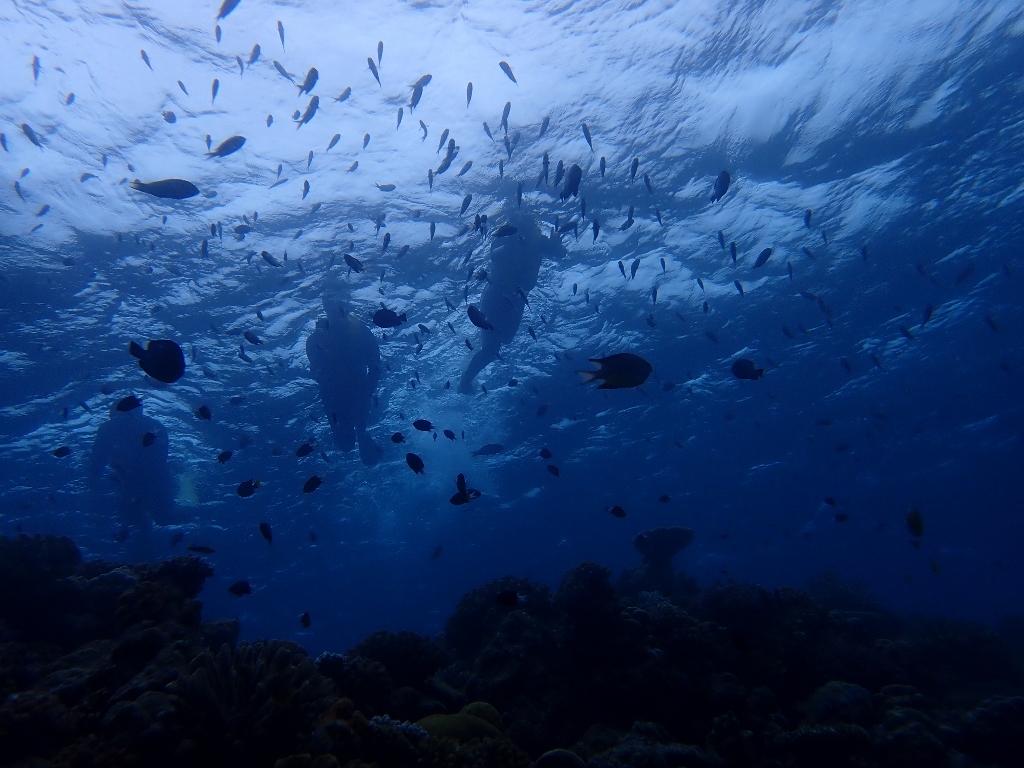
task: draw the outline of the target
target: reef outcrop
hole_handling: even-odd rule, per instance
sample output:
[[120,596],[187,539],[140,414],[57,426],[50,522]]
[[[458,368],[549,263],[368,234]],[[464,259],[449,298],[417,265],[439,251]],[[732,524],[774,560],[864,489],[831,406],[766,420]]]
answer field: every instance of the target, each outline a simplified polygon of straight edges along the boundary
[[185,557],[153,565],[129,566],[82,559],[72,541],[51,537],[0,538],[0,766],[266,766],[270,768],[380,768],[424,766],[538,768],[710,767],[809,768],[822,765],[867,768],[1024,766],[1024,675],[1015,633],[948,619],[896,616],[836,580],[824,580],[809,592],[729,582],[702,588],[672,569],[671,559],[686,534],[673,534],[655,550],[641,551],[646,563],[615,582],[607,568],[587,561],[567,571],[556,591],[522,578],[502,577],[467,592],[436,639],[405,632],[375,632],[346,653],[326,653],[314,661],[295,643],[271,640],[239,644],[237,621],[203,622],[197,596],[212,570],[202,559]]

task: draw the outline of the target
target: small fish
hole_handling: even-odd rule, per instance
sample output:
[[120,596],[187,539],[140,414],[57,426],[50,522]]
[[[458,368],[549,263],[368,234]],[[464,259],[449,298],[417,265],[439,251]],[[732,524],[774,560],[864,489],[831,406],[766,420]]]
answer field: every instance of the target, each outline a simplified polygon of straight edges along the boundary
[[383,42],[378,40],[377,49],[377,60],[379,65],[381,63],[384,47]]
[[239,597],[252,594],[251,586],[247,580],[241,580],[234,583],[228,587],[228,591],[232,594]]
[[266,119],[266,124],[268,128],[273,124],[273,116],[269,114],[268,115]]
[[260,486],[260,481],[250,479],[240,483],[237,488],[237,494],[241,497],[246,498],[251,497]]
[[619,353],[603,358],[593,358],[589,361],[598,365],[598,370],[592,371],[577,371],[582,380],[581,384],[586,384],[596,380],[601,381],[597,389],[611,389],[637,387],[644,383],[654,368],[646,360],[632,353]]
[[219,79],[215,78],[212,83],[211,90],[211,102],[212,104],[215,100],[219,90]]
[[369,143],[371,139],[370,134],[366,133],[363,138],[362,147],[365,149]]
[[196,412],[197,417],[201,420],[212,420],[212,414],[211,410],[206,404],[199,406]]
[[924,531],[923,519],[917,507],[912,505],[911,509],[906,516],[905,520],[908,531],[914,538],[922,538]]
[[356,170],[357,170],[359,164],[358,161],[354,161],[347,170],[348,173],[350,173]]
[[38,82],[38,79],[41,67],[41,64],[38,56],[34,54],[32,62],[32,66],[34,82]]
[[603,155],[600,159],[600,165],[599,163],[600,173],[601,177],[604,178],[606,169],[606,159]]
[[593,150],[592,137],[589,129],[586,123],[582,123],[582,129],[584,137],[587,142],[592,152]]
[[72,105],[75,101],[76,95],[71,91],[67,96],[65,100],[65,105],[68,106]]
[[222,38],[222,31],[220,25],[215,25],[215,38],[217,43],[220,43]]
[[202,554],[213,554],[217,551],[213,548],[208,546],[198,545],[190,545],[187,549],[191,552]]
[[303,492],[307,494],[313,492],[322,484],[323,480],[320,476],[314,475],[307,479],[302,488]]
[[616,505],[606,509],[606,511],[613,516],[617,518],[625,518],[627,515],[626,511],[619,505]]
[[261,522],[258,527],[259,531],[262,536],[267,542],[268,544],[272,544],[272,532],[271,528],[269,524],[265,522]]
[[434,175],[433,169],[428,169],[428,183],[429,191],[432,192],[432,187],[433,183]]
[[244,76],[245,67],[243,62],[240,56],[236,55],[236,61],[240,69],[240,76]]
[[505,449],[503,445],[495,443],[487,444],[476,450],[471,453],[472,457],[495,455],[503,453]]
[[472,168],[473,162],[472,160],[467,161],[457,175],[458,178],[464,175]]
[[752,267],[756,269],[764,265],[769,259],[773,252],[773,248],[766,248],[761,251]]
[[637,258],[632,264],[630,270],[630,279],[635,279],[635,277],[641,262],[641,258]]
[[555,477],[560,477],[560,471],[558,467],[552,464],[547,464],[547,471]]
[[404,113],[404,109],[400,106],[398,110],[397,116],[396,131],[400,127],[403,117]]
[[304,629],[308,629],[311,624],[311,618],[309,612],[304,612],[300,617],[300,624]]
[[431,240],[435,239],[434,238],[435,233],[436,229],[436,225],[435,222],[431,222],[429,227],[430,239]]
[[319,97],[314,95],[311,99],[305,111],[300,118],[296,120],[298,129],[304,124],[310,122],[316,113],[319,105]]
[[279,19],[277,22],[277,27],[282,46],[282,50],[285,50],[285,33],[283,24]]
[[742,285],[738,280],[734,280],[734,285],[741,296],[742,298],[745,294]]
[[419,120],[419,125],[421,130],[423,131],[423,135],[420,142],[424,142],[427,137],[428,133],[428,129],[426,125],[423,120]]
[[765,369],[756,368],[755,364],[748,359],[740,358],[733,362],[731,369],[732,374],[739,379],[750,380],[755,381],[763,376]]
[[499,179],[503,179],[504,163],[503,159],[499,159],[498,163],[499,171]]
[[375,183],[375,185],[380,191],[385,192],[393,192],[396,188],[396,184],[383,184]]
[[333,100],[337,103],[343,102],[348,99],[352,91],[351,87],[346,87],[339,96]]
[[153,72],[153,68],[150,61],[148,55],[144,49],[140,49],[140,54],[142,59],[147,66]]
[[472,98],[473,92],[473,82],[468,82],[466,90],[466,103],[468,109]]
[[41,149],[43,148],[41,140],[32,127],[26,123],[22,123],[20,126],[25,136],[36,146]]
[[649,176],[647,173],[644,173],[643,178],[644,182],[649,194],[653,194],[653,190],[651,184]]
[[494,331],[494,326],[489,322],[488,322],[483,312],[474,305],[469,305],[467,308],[467,313],[469,318],[473,325],[483,330]]
[[593,240],[592,242],[596,243],[596,240],[599,234],[600,229],[600,225],[598,219],[594,218],[592,222]]
[[424,474],[424,463],[420,457],[411,452],[406,454],[406,462],[415,474]]
[[727,192],[730,185],[731,179],[730,174],[726,171],[723,170],[718,176],[716,180],[711,198],[712,203],[716,202],[722,199]]
[[229,450],[225,450],[218,454],[217,459],[218,463],[223,465],[230,460],[233,455],[233,451]]
[[251,66],[260,58],[261,52],[261,48],[258,43],[253,46],[253,48],[247,60],[247,66]]
[[303,183],[302,199],[304,200],[308,194],[310,187],[308,180],[304,180]]
[[309,70],[306,75],[302,84],[297,86],[299,90],[297,95],[310,94],[318,81],[319,75],[318,70],[314,67]]
[[235,135],[226,139],[219,144],[216,149],[207,153],[207,158],[214,157],[221,158],[226,157],[238,151],[246,142],[245,137]]
[[379,76],[376,64],[374,63],[373,59],[368,57],[367,61],[369,69],[377,82],[380,87],[381,83]]
[[467,193],[462,202],[460,211],[460,215],[464,215],[469,207],[472,201],[472,197],[473,197],[471,193]]
[[804,213],[804,223],[806,228],[811,229],[811,221],[813,213],[812,209],[806,209]]
[[500,125],[503,129],[506,136],[508,132],[508,118],[510,113],[511,107],[511,102],[507,101],[503,109],[502,119]]
[[513,83],[518,84],[516,79],[508,63],[504,61],[500,61],[499,66],[506,75]]
[[61,446],[52,451],[52,455],[57,458],[64,458],[70,455],[72,451],[67,445]]

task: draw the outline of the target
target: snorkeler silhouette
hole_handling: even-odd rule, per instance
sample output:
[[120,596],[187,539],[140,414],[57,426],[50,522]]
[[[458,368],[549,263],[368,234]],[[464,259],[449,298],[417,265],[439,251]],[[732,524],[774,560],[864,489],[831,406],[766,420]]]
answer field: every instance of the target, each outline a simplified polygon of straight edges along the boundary
[[478,350],[471,359],[461,378],[458,391],[463,394],[472,392],[473,379],[491,362],[497,359],[501,344],[510,344],[518,330],[527,302],[527,294],[536,285],[543,258],[559,259],[567,253],[557,234],[553,232],[550,238],[543,235],[533,217],[517,212],[506,215],[502,226],[495,230],[496,235],[514,228],[514,234],[495,237],[491,245],[488,281],[479,303],[479,309],[493,329],[480,328]]
[[133,528],[144,533],[154,525],[170,525],[174,523],[176,484],[168,466],[168,433],[160,422],[151,417],[143,415],[141,403],[133,394],[110,406],[110,419],[99,427],[88,463],[87,480],[98,506],[105,501],[105,496],[113,492],[117,497],[116,507],[126,536]]
[[317,319],[316,328],[307,339],[306,350],[312,376],[318,383],[321,396],[338,448],[350,451],[357,440],[362,462],[369,467],[381,459],[382,450],[370,437],[366,431],[371,399],[380,378],[381,364],[378,344],[372,332],[352,314],[347,311],[337,292],[329,287],[324,295],[323,304],[326,317]]

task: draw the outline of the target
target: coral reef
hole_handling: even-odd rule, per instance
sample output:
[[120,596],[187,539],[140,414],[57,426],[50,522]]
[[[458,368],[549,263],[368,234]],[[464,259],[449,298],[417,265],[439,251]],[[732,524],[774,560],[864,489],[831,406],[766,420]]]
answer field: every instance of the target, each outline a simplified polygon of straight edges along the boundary
[[30,768],[49,766],[263,766],[279,768],[401,768],[406,766],[516,768],[590,768],[813,768],[824,765],[854,768],[1009,768],[1024,765],[1024,678],[1017,625],[1009,621],[1001,631],[948,619],[900,617],[880,609],[863,591],[826,576],[807,592],[728,582],[702,588],[672,569],[672,557],[688,539],[681,532],[645,534],[644,565],[613,583],[609,569],[587,561],[567,571],[556,591],[524,579],[502,577],[466,593],[437,639],[406,632],[372,634],[347,653],[324,653],[315,662],[295,643],[272,641],[237,644],[239,628],[235,621],[203,622],[197,595],[212,571],[202,559],[179,558],[155,565],[129,566],[83,560],[71,541],[49,537],[0,539],[0,576],[9,587],[0,597],[0,765]]

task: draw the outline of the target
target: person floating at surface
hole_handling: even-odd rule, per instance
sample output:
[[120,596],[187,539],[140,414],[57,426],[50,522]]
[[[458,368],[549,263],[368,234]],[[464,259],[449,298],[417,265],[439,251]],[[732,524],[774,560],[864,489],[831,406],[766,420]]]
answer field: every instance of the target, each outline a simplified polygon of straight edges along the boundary
[[487,284],[479,301],[479,310],[493,330],[480,325],[479,344],[460,380],[458,391],[463,394],[473,392],[473,380],[486,366],[497,358],[501,345],[511,343],[520,325],[527,302],[527,295],[536,284],[543,258],[559,259],[567,253],[557,234],[553,231],[550,238],[543,235],[532,216],[506,209],[502,226],[495,233],[500,233],[514,227],[514,234],[494,238],[491,245]]
[[318,383],[322,401],[330,423],[337,447],[343,450],[351,450],[357,440],[362,462],[369,467],[376,464],[384,453],[367,432],[367,423],[372,397],[381,375],[381,361],[377,340],[369,329],[348,311],[336,292],[328,288],[324,295],[323,304],[326,317],[317,319],[316,328],[307,339],[306,350],[312,376]]
[[133,394],[110,406],[110,420],[99,427],[88,462],[87,481],[98,507],[103,509],[106,495],[116,494],[116,509],[122,521],[122,534],[128,536],[134,528],[140,532],[143,543],[154,524],[162,526],[174,524],[176,484],[168,465],[168,433],[159,421],[143,414],[142,404]]

